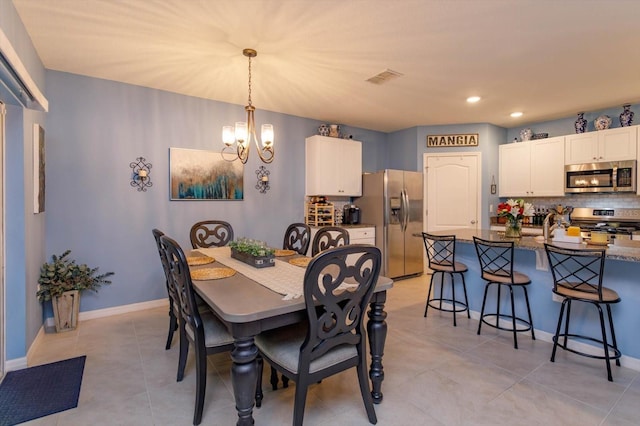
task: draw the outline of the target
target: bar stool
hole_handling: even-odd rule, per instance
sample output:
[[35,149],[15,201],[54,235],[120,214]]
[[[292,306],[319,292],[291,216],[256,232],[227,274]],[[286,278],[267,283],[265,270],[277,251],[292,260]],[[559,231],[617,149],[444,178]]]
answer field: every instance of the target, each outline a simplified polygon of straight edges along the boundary
[[[532,339],[535,339],[527,288],[531,281],[527,275],[513,270],[514,241],[489,241],[474,236],[474,243],[480,264],[482,277],[486,282],[477,335],[480,335],[482,323],[498,329],[513,332],[514,348],[517,349],[517,333],[531,330]],[[524,293],[528,316],[528,320],[518,317],[515,312],[513,288],[521,288]],[[485,308],[488,290],[493,285],[497,285],[497,305],[495,313],[485,313]],[[504,286],[508,287],[510,294],[511,314],[500,313],[501,288]],[[501,318],[511,320],[511,328],[499,324]],[[491,323],[488,319],[495,317],[495,324]]]
[[[615,359],[616,365],[620,366],[621,351],[618,351],[610,305],[622,301],[616,291],[602,286],[605,256],[605,249],[566,249],[545,243],[545,248],[554,282],[553,293],[563,298],[556,331],[553,340],[554,344],[551,357],[551,362],[555,362],[555,354],[558,347],[573,353],[595,359],[604,359],[606,363],[608,380],[613,382],[610,363],[610,359]],[[600,338],[577,334],[569,332],[569,322],[571,314],[571,306],[573,301],[589,303],[596,307],[599,315],[601,332]],[[568,346],[568,340],[577,341],[591,341],[602,345],[603,355],[595,355],[579,351]],[[608,343],[604,318],[601,304],[606,307],[612,344]],[[564,314],[565,323],[564,332],[560,332]],[[563,343],[559,343],[562,337]]]
[[[430,308],[453,313],[453,325],[457,327],[456,320],[456,313],[466,311],[469,319],[470,317],[464,273],[468,270],[467,265],[455,261],[455,249],[456,237],[453,235],[439,236],[422,232],[423,239],[428,261],[429,267],[433,272],[430,281],[424,315],[426,319],[429,306]],[[456,300],[454,274],[458,274],[462,279],[462,287],[464,295],[464,302]],[[431,297],[433,282],[436,275],[440,275],[440,288],[439,297]],[[451,290],[452,294],[451,298],[447,298],[443,297],[444,289],[445,275],[449,275],[451,282]],[[452,308],[443,306],[443,302],[447,302],[452,304]]]

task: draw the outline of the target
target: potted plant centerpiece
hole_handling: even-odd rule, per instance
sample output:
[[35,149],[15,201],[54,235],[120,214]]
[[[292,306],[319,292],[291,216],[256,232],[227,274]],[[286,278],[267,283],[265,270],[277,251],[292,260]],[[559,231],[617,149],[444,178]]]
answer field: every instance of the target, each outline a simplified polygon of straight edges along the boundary
[[79,296],[81,291],[86,290],[97,292],[101,286],[112,283],[107,278],[115,274],[111,272],[99,274],[97,267],[91,268],[84,264],[77,264],[75,260],[69,258],[71,251],[67,249],[61,256],[52,255],[51,262],[44,263],[41,268],[38,283],[37,297],[40,302],[52,300],[56,331],[60,332],[74,330],[77,326],[77,320],[79,309]]
[[257,268],[275,266],[275,250],[267,246],[265,242],[242,238],[228,243],[231,248],[231,257],[241,261]]

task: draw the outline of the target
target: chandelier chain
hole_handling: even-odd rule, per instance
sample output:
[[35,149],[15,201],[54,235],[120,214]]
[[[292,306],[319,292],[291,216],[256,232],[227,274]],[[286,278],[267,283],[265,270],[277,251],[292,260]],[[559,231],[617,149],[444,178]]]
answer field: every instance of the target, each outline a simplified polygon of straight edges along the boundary
[[251,70],[251,57],[249,57],[248,62],[248,105],[251,106],[252,106],[251,92],[251,81],[252,77]]

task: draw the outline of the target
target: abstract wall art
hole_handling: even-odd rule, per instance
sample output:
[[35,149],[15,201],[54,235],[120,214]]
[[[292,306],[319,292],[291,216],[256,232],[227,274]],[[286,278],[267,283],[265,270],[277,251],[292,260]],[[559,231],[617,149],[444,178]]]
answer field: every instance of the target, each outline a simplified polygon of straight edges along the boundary
[[172,147],[169,151],[170,185],[170,200],[243,200],[244,195],[243,184],[243,177],[244,165],[239,161],[230,162],[223,159],[221,153],[213,151],[177,148]]

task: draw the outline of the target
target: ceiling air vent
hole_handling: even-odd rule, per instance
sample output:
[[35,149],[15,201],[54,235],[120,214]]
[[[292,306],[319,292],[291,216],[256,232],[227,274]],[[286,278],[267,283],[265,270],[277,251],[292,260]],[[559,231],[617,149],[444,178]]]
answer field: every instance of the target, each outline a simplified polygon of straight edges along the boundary
[[395,78],[402,76],[404,74],[388,69],[387,69],[365,80],[373,84],[382,84],[387,82]]

